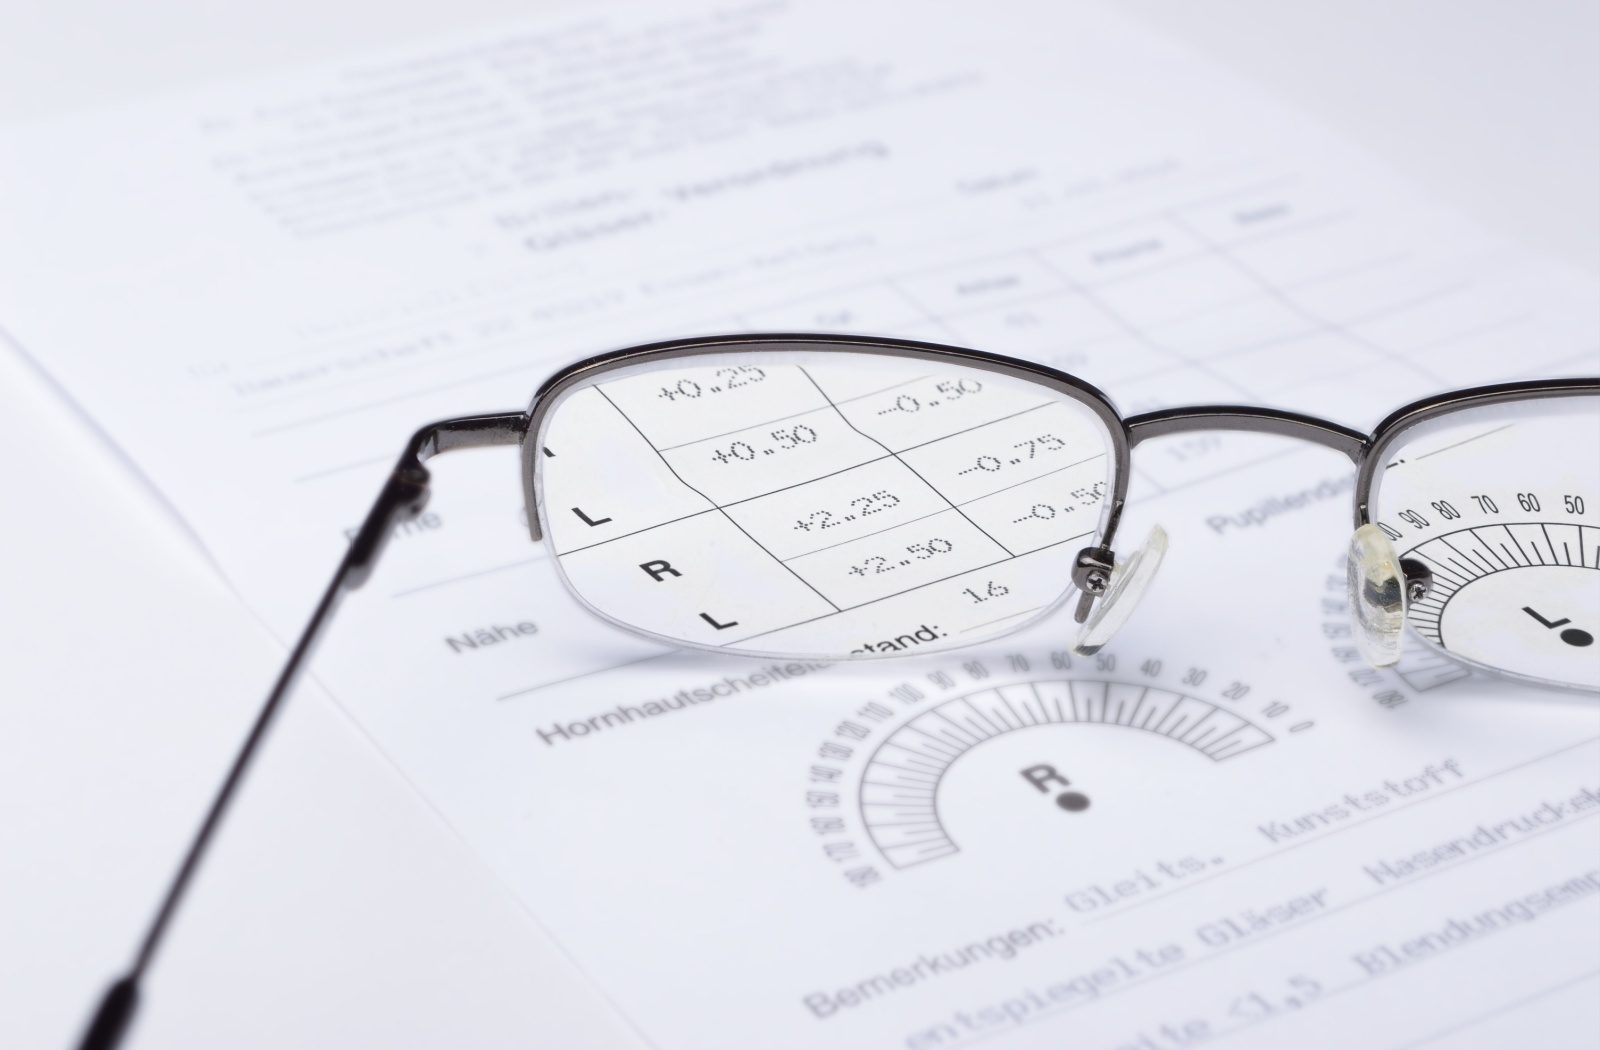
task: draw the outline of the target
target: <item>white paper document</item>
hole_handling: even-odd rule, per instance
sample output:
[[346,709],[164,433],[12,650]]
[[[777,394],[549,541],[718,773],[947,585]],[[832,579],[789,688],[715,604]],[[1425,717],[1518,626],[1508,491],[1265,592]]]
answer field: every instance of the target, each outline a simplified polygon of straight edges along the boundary
[[[605,349],[707,332],[844,331],[900,335],[1021,356],[1071,372],[1106,390],[1125,414],[1196,402],[1288,406],[1366,429],[1405,401],[1454,386],[1600,371],[1600,313],[1592,283],[1495,245],[1251,87],[1098,8],[1042,4],[815,2],[617,7],[12,131],[0,139],[0,322],[171,501],[246,601],[285,639],[293,638],[406,438],[437,417],[525,408],[539,381],[563,364]],[[1161,522],[1173,548],[1144,606],[1106,651],[1074,658],[1065,614],[1004,642],[931,658],[831,665],[682,653],[620,633],[581,609],[528,535],[514,450],[464,452],[435,460],[431,508],[401,530],[371,582],[343,608],[314,670],[336,698],[549,930],[650,1045],[666,1048],[999,1046],[1099,1048],[1588,1045],[1600,1034],[1600,712],[1592,700],[1477,678],[1417,648],[1394,671],[1370,671],[1353,648],[1343,591],[1352,469],[1330,451],[1232,433],[1156,440],[1137,449],[1122,546]]]

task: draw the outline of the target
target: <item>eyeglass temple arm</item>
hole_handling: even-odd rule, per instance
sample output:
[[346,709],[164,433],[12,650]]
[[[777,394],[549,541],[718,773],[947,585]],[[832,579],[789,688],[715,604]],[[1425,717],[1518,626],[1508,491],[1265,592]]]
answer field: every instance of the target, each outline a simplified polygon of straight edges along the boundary
[[1125,421],[1129,444],[1134,445],[1151,438],[1184,432],[1222,430],[1267,433],[1306,441],[1336,450],[1359,466],[1370,441],[1367,435],[1324,419],[1294,412],[1251,406],[1215,405],[1171,408],[1130,416]]
[[79,1050],[111,1050],[119,1044],[139,1003],[139,986],[198,867],[279,710],[292,692],[344,594],[365,584],[395,527],[421,513],[429,495],[429,475],[423,464],[434,455],[462,448],[520,444],[530,419],[523,412],[457,418],[436,423],[417,431],[386,482],[295,645],[255,719],[146,932],[131,968],[105,992],[79,1045]]

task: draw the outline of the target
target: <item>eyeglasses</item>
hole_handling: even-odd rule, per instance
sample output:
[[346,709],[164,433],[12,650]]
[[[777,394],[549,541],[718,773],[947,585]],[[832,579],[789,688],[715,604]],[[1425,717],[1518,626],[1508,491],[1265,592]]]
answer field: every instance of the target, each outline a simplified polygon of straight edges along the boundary
[[[920,342],[824,334],[711,337],[648,345],[578,362],[547,380],[526,412],[449,419],[420,430],[399,460],[281,673],[149,931],[133,969],[106,994],[83,1047],[112,1047],[132,1014],[141,977],[245,769],[342,596],[367,580],[390,533],[422,510],[429,492],[428,458],[460,448],[519,445],[530,538],[548,543],[569,593],[594,614],[629,633],[683,647],[752,656],[852,660],[930,653],[981,643],[1032,625],[1072,601],[1079,653],[1094,653],[1128,620],[1158,569],[1167,541],[1159,526],[1124,560],[1115,551],[1134,447],[1153,437],[1203,430],[1256,431],[1309,441],[1344,453],[1357,467],[1348,573],[1354,635],[1363,656],[1376,667],[1396,664],[1406,623],[1425,644],[1478,671],[1552,687],[1600,692],[1600,531],[1586,512],[1600,505],[1600,379],[1551,380],[1468,389],[1415,402],[1392,413],[1370,435],[1312,416],[1244,405],[1176,408],[1122,417],[1103,393],[1071,375],[1013,358]],[[1271,566],[1240,566],[1240,580],[1266,586]]]

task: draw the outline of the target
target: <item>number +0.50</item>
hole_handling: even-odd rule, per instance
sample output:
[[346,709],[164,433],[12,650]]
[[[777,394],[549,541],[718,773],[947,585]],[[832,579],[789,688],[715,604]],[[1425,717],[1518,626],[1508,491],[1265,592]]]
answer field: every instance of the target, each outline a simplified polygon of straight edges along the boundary
[[778,445],[759,450],[742,440],[732,442],[728,448],[714,450],[710,458],[722,464],[739,461],[749,462],[755,460],[760,454],[771,455],[781,451],[815,443],[818,438],[817,432],[811,427],[801,424],[791,428],[774,430],[770,436]]

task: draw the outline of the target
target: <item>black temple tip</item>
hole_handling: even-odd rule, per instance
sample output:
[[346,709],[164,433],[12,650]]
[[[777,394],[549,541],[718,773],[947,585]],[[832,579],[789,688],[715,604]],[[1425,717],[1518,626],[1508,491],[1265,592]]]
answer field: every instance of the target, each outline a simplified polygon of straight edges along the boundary
[[137,1008],[139,995],[136,979],[125,977],[114,983],[107,991],[100,1002],[90,1025],[78,1046],[78,1050],[114,1050],[120,1043]]

